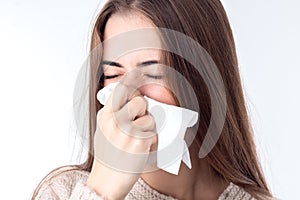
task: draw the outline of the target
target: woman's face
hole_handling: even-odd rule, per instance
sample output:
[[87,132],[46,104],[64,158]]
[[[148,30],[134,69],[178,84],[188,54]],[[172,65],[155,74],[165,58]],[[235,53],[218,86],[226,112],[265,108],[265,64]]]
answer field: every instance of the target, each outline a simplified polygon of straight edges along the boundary
[[[106,60],[106,56],[108,51],[104,44],[104,48],[102,64],[104,71],[104,86],[119,81],[127,75],[131,71],[135,69],[140,69],[143,75],[144,79],[149,80],[147,84],[143,84],[139,89],[142,94],[158,101],[164,103],[172,105],[176,105],[175,101],[170,91],[167,87],[163,86],[161,67],[158,67],[160,62],[161,55],[161,51],[158,49],[144,49],[131,52],[124,55],[120,57],[115,60]],[[146,18],[142,15],[138,13],[131,13],[129,14],[116,14],[111,16],[107,22],[104,32],[104,41],[122,33],[123,33],[137,29],[146,28],[154,28],[155,26]],[[157,39],[159,38],[157,34]]]

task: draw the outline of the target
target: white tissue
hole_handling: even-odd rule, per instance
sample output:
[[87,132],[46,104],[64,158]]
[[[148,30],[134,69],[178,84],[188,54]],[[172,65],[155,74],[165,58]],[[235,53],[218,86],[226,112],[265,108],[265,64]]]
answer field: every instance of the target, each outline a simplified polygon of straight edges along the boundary
[[[173,174],[178,175],[179,170],[181,162],[181,159],[190,169],[192,168],[191,163],[189,151],[186,143],[184,139],[185,134],[188,127],[192,127],[198,120],[198,113],[194,111],[187,109],[175,106],[162,103],[148,97],[144,96],[148,104],[147,110],[154,117],[156,125],[156,130],[155,130],[158,135],[157,162],[157,167],[166,171]],[[102,89],[97,93],[97,98],[102,105],[105,105],[108,98],[118,83],[119,82],[110,84]]]

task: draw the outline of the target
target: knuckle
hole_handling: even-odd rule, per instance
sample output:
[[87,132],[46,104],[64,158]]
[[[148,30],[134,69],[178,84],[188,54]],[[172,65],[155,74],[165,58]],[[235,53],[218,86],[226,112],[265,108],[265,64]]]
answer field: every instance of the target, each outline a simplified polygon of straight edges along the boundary
[[109,112],[108,108],[104,107],[102,108],[97,112],[96,119],[98,123],[103,123],[105,121],[109,121],[110,118],[111,120],[110,113],[112,112]]
[[154,135],[152,137],[153,140],[152,140],[154,144],[157,144],[158,142],[158,138],[157,134],[153,133]]
[[97,113],[96,122],[97,120],[97,124],[101,126],[103,123],[103,111],[101,110]]
[[134,130],[133,128],[130,124],[126,123],[121,123],[123,124],[119,124],[118,126],[121,131],[124,135],[129,136],[133,134],[131,134]]
[[100,109],[97,113],[97,118],[96,116],[98,122],[102,116],[103,109]]
[[147,103],[146,101],[143,97],[139,96],[138,96],[134,98],[135,103],[139,105],[139,106],[146,107]]
[[147,141],[140,139],[134,139],[134,141],[132,143],[133,150],[134,149],[138,151],[142,151],[148,149],[148,145],[149,146],[147,142]]
[[147,115],[147,122],[149,129],[153,130],[154,128],[155,130],[155,122],[154,117],[150,116],[152,115]]

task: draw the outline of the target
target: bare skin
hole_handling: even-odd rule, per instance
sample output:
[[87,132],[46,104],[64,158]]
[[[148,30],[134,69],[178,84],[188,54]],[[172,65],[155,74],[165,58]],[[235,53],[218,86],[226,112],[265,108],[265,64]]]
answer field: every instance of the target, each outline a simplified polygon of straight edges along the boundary
[[[198,156],[199,149],[195,142],[189,147],[192,163],[192,169],[188,169],[184,163],[181,164],[178,176],[170,174],[162,170],[158,170],[150,173],[145,173],[140,175],[134,174],[127,174],[119,172],[104,166],[95,159],[92,170],[86,184],[100,194],[104,196],[108,199],[123,199],[129,192],[134,184],[140,176],[153,188],[162,193],[180,199],[200,199],[210,200],[217,199],[227,186],[228,184],[212,170],[206,159],[199,159]],[[168,89],[162,86],[152,84],[141,87],[135,95],[130,97],[123,95],[129,102],[125,105],[135,117],[132,123],[139,123],[139,125],[146,128],[148,133],[153,133],[153,119],[146,114],[146,102],[142,100],[141,96],[145,95],[160,102],[175,105],[175,101]],[[125,151],[136,153],[144,152],[149,153],[157,144],[157,138],[155,134],[147,140],[140,140],[124,136],[120,137],[121,132],[111,119],[112,110],[109,106],[105,106],[104,112],[100,114],[102,124],[111,124],[110,128],[100,125],[104,134],[110,138],[112,143],[117,145]],[[110,77],[104,80],[104,86],[117,81],[126,76],[126,73],[138,66],[139,63],[151,60],[159,60],[161,51],[148,49],[130,53],[125,55],[114,61],[123,67],[104,66],[104,76]],[[124,32],[140,28],[155,27],[152,23],[140,14],[136,13],[126,14],[116,14],[110,17],[105,27],[104,39],[108,39],[114,36]],[[104,49],[104,58],[105,56],[105,47]]]

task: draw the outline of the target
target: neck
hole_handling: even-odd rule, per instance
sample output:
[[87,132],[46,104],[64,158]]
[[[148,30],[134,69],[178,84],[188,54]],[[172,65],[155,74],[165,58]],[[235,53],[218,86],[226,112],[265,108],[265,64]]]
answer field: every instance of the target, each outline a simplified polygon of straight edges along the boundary
[[180,168],[178,175],[174,175],[169,173],[162,170],[158,170],[150,173],[146,173],[141,175],[144,181],[148,184],[153,188],[161,193],[172,196],[178,199],[204,199],[208,200],[213,199],[217,199],[219,196],[225,189],[229,185],[225,181],[214,172],[211,167],[208,163],[206,159],[198,159],[198,150],[197,145],[193,143],[189,148],[190,152],[192,165],[192,169],[190,169],[182,162]]

